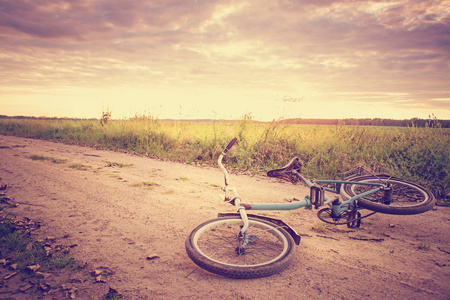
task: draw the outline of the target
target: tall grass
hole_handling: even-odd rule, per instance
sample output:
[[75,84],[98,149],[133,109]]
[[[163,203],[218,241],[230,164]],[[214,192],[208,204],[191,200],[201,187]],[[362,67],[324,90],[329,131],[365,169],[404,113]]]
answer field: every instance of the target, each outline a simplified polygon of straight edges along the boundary
[[234,137],[238,137],[238,144],[227,155],[227,165],[240,169],[249,169],[255,172],[263,171],[283,165],[294,156],[300,157],[304,162],[304,172],[307,176],[315,178],[334,178],[337,173],[362,165],[374,170],[387,173],[420,183],[433,190],[436,196],[444,199],[450,192],[450,131],[439,127],[439,123],[431,122],[425,128],[374,127],[335,125],[289,125],[282,122],[262,123],[254,122],[247,116],[237,122],[201,122],[161,121],[149,116],[142,115],[126,120],[117,120],[104,123],[92,120],[74,120],[0,119],[0,134],[45,139],[112,149],[120,149],[154,157],[191,163],[196,162],[210,164],[214,164],[223,147]]

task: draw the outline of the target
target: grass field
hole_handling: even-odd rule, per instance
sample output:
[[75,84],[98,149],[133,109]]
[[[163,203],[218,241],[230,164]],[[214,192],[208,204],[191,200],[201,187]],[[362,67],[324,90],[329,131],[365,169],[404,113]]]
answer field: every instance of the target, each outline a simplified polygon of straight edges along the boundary
[[216,121],[208,122],[163,121],[147,116],[137,116],[126,120],[106,120],[102,122],[94,120],[78,120],[10,119],[0,119],[0,134],[61,141],[67,143],[80,144],[111,149],[120,149],[144,155],[189,163],[215,164],[218,156],[226,144],[234,137],[238,137],[238,144],[228,154],[226,164],[236,169],[248,169],[252,172],[259,172],[284,165],[294,156],[300,157],[305,163],[303,171],[307,176],[314,178],[333,179],[336,174],[361,165],[373,170],[386,173],[419,183],[431,189],[438,198],[444,200],[450,192],[450,130],[441,128],[437,123],[430,122],[430,125],[423,128],[415,127],[375,127],[332,125],[291,125],[281,122],[263,123],[255,122],[247,117],[235,122]]

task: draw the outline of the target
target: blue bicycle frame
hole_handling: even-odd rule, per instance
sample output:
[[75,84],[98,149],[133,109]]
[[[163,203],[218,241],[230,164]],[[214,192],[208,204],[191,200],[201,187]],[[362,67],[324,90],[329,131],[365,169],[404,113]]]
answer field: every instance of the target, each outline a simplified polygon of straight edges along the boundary
[[[225,187],[222,189],[226,195],[221,198],[227,202],[234,205],[245,225],[241,228],[241,232],[244,236],[249,225],[247,211],[254,210],[293,210],[301,208],[312,209],[313,205],[317,209],[323,206],[329,206],[331,210],[329,217],[339,220],[343,212],[350,211],[355,212],[360,209],[357,206],[357,200],[385,189],[387,185],[380,183],[357,182],[349,181],[327,180],[317,180],[311,181],[305,178],[301,173],[294,169],[289,171],[295,176],[306,184],[310,189],[310,195],[308,195],[302,200],[289,203],[254,203],[250,204],[242,203],[237,194],[236,188],[228,186],[229,177],[227,171],[222,163],[222,159],[234,144],[237,139],[233,139],[224,150],[218,159],[218,164],[224,174],[225,180]],[[340,189],[343,184],[354,184],[372,186],[375,188],[347,199],[340,200]],[[335,190],[318,185],[321,184],[335,184],[336,188]],[[329,192],[339,195],[332,198],[328,197],[324,192]],[[234,197],[230,197],[226,194],[230,191],[234,193]],[[281,220],[273,220],[278,223]],[[354,219],[347,222],[352,222]]]
[[[302,180],[308,187],[313,189],[318,186],[315,184],[336,184],[339,188],[343,184],[356,184],[361,185],[374,186],[374,188],[366,192],[357,195],[343,202],[340,202],[338,197],[331,199],[324,194],[324,201],[323,205],[328,205],[333,209],[333,214],[337,216],[342,212],[349,209],[357,209],[356,204],[356,200],[385,189],[385,185],[378,183],[370,183],[346,181],[324,180],[318,180],[310,181],[306,179],[300,174],[298,174]],[[289,203],[255,203],[251,204],[239,203],[247,210],[293,210],[305,207],[307,209],[312,209],[313,204],[311,200],[314,196],[308,195],[302,200]],[[321,188],[325,191],[336,194],[340,194],[340,191],[327,188]]]

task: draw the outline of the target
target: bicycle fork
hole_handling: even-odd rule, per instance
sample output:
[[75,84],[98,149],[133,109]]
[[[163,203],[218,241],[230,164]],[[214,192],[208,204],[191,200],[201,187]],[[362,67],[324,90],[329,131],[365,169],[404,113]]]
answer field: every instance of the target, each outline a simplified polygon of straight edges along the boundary
[[245,254],[245,249],[249,241],[248,235],[246,232],[249,226],[249,223],[247,214],[245,209],[240,203],[240,198],[236,197],[234,200],[234,204],[244,224],[245,225],[242,225],[240,230],[236,237],[238,241],[238,245],[235,249],[235,250],[238,255],[242,255]]
[[246,212],[245,207],[241,206],[240,199],[241,198],[236,197],[234,200],[235,206],[237,209],[238,213],[239,213],[244,224],[241,229],[240,232],[240,234],[244,235],[249,226],[249,224],[248,217]]

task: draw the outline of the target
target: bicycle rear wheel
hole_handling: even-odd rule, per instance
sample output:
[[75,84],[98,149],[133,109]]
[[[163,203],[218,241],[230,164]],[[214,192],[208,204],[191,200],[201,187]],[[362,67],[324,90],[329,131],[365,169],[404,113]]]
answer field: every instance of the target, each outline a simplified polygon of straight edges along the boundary
[[234,278],[255,278],[269,276],[279,272],[286,268],[291,262],[294,256],[294,242],[291,236],[283,229],[272,223],[249,217],[249,227],[246,232],[248,240],[248,244],[243,248],[241,246],[243,241],[239,241],[238,235],[244,222],[238,217],[226,217],[211,220],[204,223],[195,228],[186,240],[186,250],[188,255],[197,265],[206,270],[213,273]]
[[[380,183],[386,181],[391,184],[392,192],[390,202],[386,202],[384,191],[380,191],[358,199],[358,206],[367,209],[377,212],[388,214],[401,215],[409,215],[422,213],[431,209],[434,205],[435,201],[433,195],[427,190],[421,186],[404,180],[399,178],[391,177],[387,175],[377,175],[376,177],[372,175],[356,177],[349,179],[352,181],[368,183]],[[341,197],[346,200],[354,196],[370,190],[374,188],[373,186],[362,185],[358,184],[344,184],[341,188]]]

